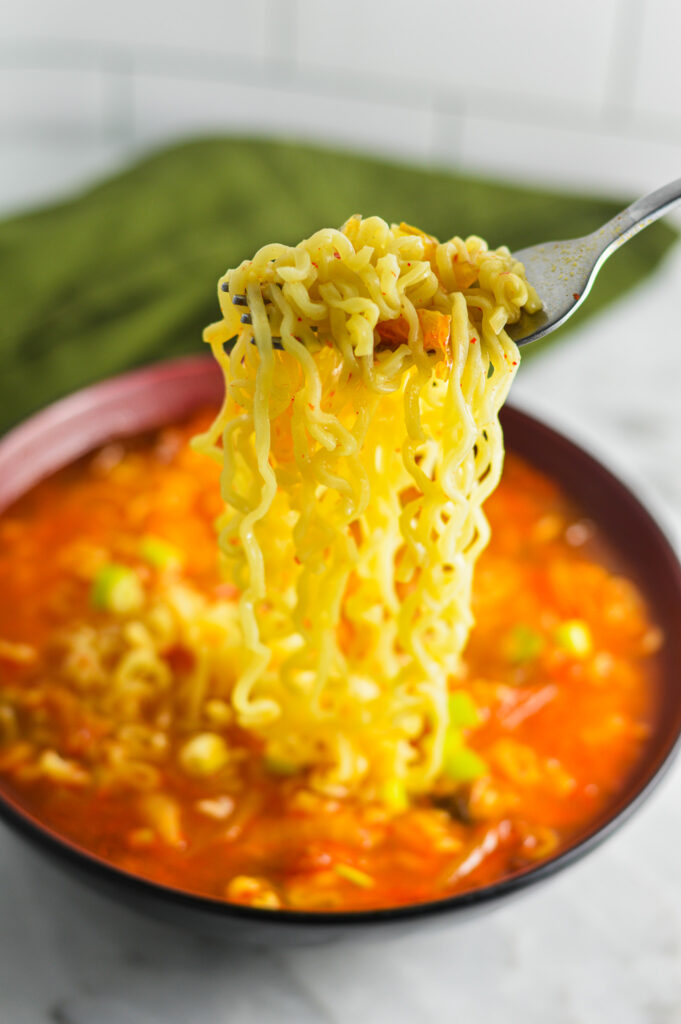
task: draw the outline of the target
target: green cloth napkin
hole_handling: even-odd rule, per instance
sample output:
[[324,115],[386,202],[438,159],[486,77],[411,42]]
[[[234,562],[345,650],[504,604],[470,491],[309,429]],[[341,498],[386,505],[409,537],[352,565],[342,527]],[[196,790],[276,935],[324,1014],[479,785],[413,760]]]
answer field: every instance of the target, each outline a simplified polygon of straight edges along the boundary
[[[52,400],[88,383],[138,365],[176,355],[202,351],[201,327],[218,317],[216,282],[219,275],[271,240],[294,243],[323,225],[340,225],[351,213],[377,214],[390,221],[406,220],[438,236],[480,234],[493,246],[508,244],[512,249],[543,240],[580,236],[598,227],[624,204],[536,188],[525,188],[291,143],[232,139],[210,139],[186,143],[158,152],[75,199],[0,223],[0,431]],[[677,236],[671,227],[659,222],[644,232],[609,262],[572,326],[585,319],[651,272]],[[542,343],[524,349],[524,356],[533,356]],[[550,337],[564,339],[566,328]]]

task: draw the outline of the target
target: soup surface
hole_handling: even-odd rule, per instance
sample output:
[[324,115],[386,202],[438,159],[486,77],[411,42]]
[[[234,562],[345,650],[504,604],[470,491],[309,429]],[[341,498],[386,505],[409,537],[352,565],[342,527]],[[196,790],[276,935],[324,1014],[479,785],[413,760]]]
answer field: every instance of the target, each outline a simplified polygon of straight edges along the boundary
[[[209,409],[191,421],[131,443],[113,443],[41,484],[0,518],[0,787],[54,831],[121,868],[163,884],[220,899],[263,907],[308,910],[358,910],[432,900],[499,881],[557,853],[575,840],[612,800],[637,764],[658,711],[654,653],[662,640],[634,584],[622,575],[603,537],[552,481],[510,453],[501,484],[486,505],[493,536],[476,569],[474,608],[476,624],[466,651],[465,677],[452,689],[451,710],[461,743],[449,753],[451,772],[431,792],[410,800],[398,790],[369,805],[315,791],[303,773],[266,759],[256,740],[237,730],[219,681],[202,679],[200,645],[182,641],[201,601],[202,644],[211,644],[210,622],[228,616],[239,591],[218,574],[213,523],[221,509],[217,466],[188,449],[187,440],[211,421]],[[163,637],[161,663],[145,660],[150,630]]]

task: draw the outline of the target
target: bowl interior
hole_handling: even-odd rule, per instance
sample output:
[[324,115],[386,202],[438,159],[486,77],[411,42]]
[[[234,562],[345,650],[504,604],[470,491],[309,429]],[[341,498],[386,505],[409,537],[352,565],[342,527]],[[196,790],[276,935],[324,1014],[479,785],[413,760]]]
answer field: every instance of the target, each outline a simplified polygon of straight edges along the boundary
[[601,463],[561,434],[537,420],[511,407],[506,407],[502,413],[506,447],[524,457],[538,469],[557,480],[584,513],[598,525],[616,555],[619,566],[625,575],[634,580],[648,602],[653,618],[663,631],[664,643],[655,657],[660,684],[660,696],[654,728],[642,758],[613,802],[584,832],[590,835],[629,805],[659,770],[674,748],[681,732],[681,690],[679,686],[681,659],[681,569],[677,556],[663,532],[633,492]]
[[[674,749],[681,732],[681,689],[678,684],[681,661],[681,568],[668,540],[635,495],[598,461],[557,432],[517,409],[508,406],[502,414],[506,446],[555,479],[607,535],[626,573],[638,583],[666,637],[657,657],[662,690],[657,721],[641,761],[611,805],[576,838],[568,849],[550,860],[490,887],[427,904],[390,910],[329,916],[358,921],[410,916],[489,900],[549,874],[573,860],[607,835],[645,796]],[[0,512],[40,480],[114,437],[131,436],[182,419],[198,408],[218,404],[222,394],[222,378],[211,358],[193,357],[138,370],[79,392],[39,413],[0,441]],[[121,877],[126,874],[58,837],[0,791],[0,813],[12,823],[56,852],[75,857],[78,866]],[[213,912],[272,917],[266,912],[234,907],[202,897],[178,893],[143,879],[133,879],[134,886],[199,905],[212,906]],[[326,915],[277,911],[276,918],[318,921]]]

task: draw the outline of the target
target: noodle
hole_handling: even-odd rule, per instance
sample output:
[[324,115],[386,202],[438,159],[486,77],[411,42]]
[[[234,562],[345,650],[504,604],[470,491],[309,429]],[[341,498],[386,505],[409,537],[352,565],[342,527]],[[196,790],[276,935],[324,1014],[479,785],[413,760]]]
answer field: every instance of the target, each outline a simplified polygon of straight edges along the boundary
[[[229,645],[242,651],[229,699],[238,724],[264,740],[266,757],[295,769],[310,769],[312,785],[336,796],[358,791],[374,799],[397,779],[411,792],[425,791],[441,769],[448,722],[448,695],[461,676],[461,654],[472,624],[471,591],[473,568],[490,535],[482,505],[499,480],[504,453],[498,414],[518,365],[519,352],[503,328],[541,305],[507,248],[490,251],[479,237],[440,242],[412,227],[355,216],[340,231],[324,229],[294,247],[270,244],[221,279],[218,291],[223,317],[203,334],[224,374],[225,400],[213,424],[193,445],[221,462],[222,513],[217,526],[226,575],[241,589],[236,636]],[[241,294],[252,322],[242,323],[243,306],[231,301]]]

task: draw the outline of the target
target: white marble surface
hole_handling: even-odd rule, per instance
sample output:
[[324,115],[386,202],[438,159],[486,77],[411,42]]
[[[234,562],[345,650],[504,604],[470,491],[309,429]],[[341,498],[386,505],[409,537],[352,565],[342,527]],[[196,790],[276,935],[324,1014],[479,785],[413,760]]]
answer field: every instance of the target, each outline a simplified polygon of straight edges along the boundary
[[[511,1024],[681,1024],[681,762],[636,817],[600,849],[545,886],[482,918],[390,941],[270,952],[231,947],[180,933],[140,919],[92,897],[27,860],[23,846],[4,829],[0,829],[0,1024],[251,1024],[325,1022]],[[656,277],[586,329],[520,370],[514,401],[568,425],[635,476],[681,537],[681,331],[677,309],[681,285],[681,251],[677,250]]]

